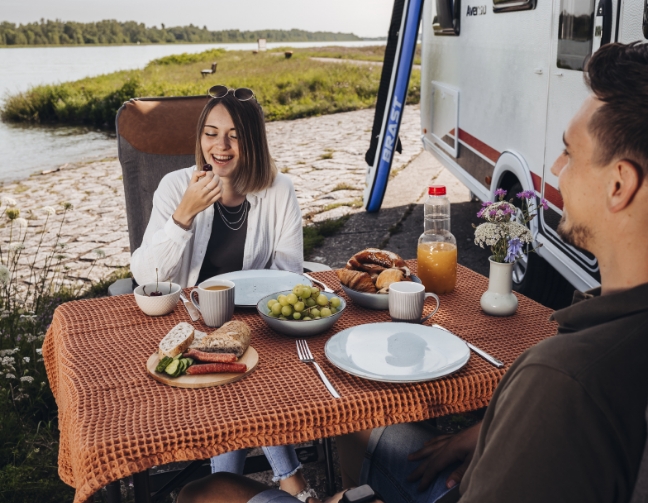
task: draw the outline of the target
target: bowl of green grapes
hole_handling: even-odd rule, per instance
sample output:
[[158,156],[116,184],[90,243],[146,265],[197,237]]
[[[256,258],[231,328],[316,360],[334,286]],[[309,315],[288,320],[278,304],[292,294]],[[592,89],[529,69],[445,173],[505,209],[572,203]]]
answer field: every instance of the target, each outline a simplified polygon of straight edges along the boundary
[[346,307],[345,301],[334,294],[323,292],[317,288],[307,285],[297,285],[291,290],[278,292],[265,297],[258,302],[257,309],[260,315],[269,327],[278,332],[289,336],[304,337],[318,334],[324,332],[333,326]]

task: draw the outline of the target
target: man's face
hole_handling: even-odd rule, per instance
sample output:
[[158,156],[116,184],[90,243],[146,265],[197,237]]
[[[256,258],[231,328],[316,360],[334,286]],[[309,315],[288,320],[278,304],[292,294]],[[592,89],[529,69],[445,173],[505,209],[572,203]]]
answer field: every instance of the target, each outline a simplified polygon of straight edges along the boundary
[[559,188],[564,201],[563,214],[558,229],[558,233],[564,241],[580,248],[593,252],[600,227],[601,218],[604,212],[605,196],[605,169],[595,164],[595,139],[588,130],[588,125],[592,116],[603,103],[590,95],[570,123],[564,135],[565,149],[551,168],[551,172],[559,178]]

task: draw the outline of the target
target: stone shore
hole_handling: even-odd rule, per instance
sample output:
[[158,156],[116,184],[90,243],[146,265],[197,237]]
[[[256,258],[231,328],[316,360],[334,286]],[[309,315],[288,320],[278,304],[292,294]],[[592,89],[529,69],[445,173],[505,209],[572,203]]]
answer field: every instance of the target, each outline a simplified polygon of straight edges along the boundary
[[[16,224],[12,231],[4,218],[0,227],[0,242],[6,251],[10,238],[13,243],[24,240],[24,250],[19,261],[18,275],[27,281],[29,269],[40,240],[43,245],[35,263],[36,270],[44,266],[46,253],[59,241],[54,262],[58,274],[67,284],[80,280],[84,282],[102,280],[118,269],[129,265],[130,254],[121,166],[116,158],[116,146],[115,157],[81,164],[67,164],[56,171],[0,186],[0,196],[14,200],[22,218],[27,219],[28,227],[22,232]],[[363,186],[367,167],[364,158],[369,142],[374,113],[373,109],[317,117],[268,123],[267,127],[270,149],[279,169],[293,179],[305,224],[336,218],[361,211]],[[419,107],[406,106],[400,132],[403,154],[395,154],[392,170],[397,173],[421,153]],[[57,210],[57,214],[49,218],[43,208],[49,206]],[[62,203],[70,203],[74,208],[64,212]]]

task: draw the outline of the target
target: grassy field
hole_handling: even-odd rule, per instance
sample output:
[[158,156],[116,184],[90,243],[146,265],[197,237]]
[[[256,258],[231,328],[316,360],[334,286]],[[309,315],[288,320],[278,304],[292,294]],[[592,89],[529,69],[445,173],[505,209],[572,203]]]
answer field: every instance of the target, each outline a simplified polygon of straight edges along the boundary
[[[313,61],[310,57],[342,57],[349,59],[379,58],[385,47],[353,48],[328,47],[319,49],[295,50],[293,57],[287,60],[279,50],[256,54],[248,51],[234,51],[212,50],[197,54],[174,55],[152,61],[143,70],[123,71],[56,85],[37,86],[24,93],[8,97],[0,113],[2,120],[12,122],[87,124],[112,128],[117,110],[127,99],[145,96],[181,96],[205,94],[209,87],[215,84],[224,84],[231,87],[248,87],[254,90],[268,121],[283,120],[368,108],[374,105],[378,89],[381,68],[337,63],[329,64]],[[420,71],[414,70],[410,84],[407,103],[418,103],[420,94]],[[218,62],[217,73],[202,79],[200,71],[211,66],[211,62]]]
[[[385,46],[349,47],[334,46],[314,49],[310,48],[295,49],[294,52],[305,56],[316,57],[323,57],[332,58],[382,62],[384,58]],[[421,65],[421,47],[420,43],[417,47],[414,60],[414,64]]]

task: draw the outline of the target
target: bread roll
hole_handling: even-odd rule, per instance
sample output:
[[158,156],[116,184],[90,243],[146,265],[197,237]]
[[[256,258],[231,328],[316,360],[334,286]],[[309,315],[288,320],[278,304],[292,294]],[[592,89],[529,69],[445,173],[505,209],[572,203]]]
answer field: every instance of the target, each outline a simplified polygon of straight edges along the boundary
[[338,269],[336,273],[341,283],[349,288],[360,292],[369,293],[376,293],[376,289],[373,281],[368,273],[364,272],[347,269]]
[[376,288],[380,290],[388,288],[392,283],[397,282],[403,281],[405,279],[405,275],[403,271],[399,269],[395,268],[391,268],[383,271],[378,277],[376,281]]
[[346,268],[349,269],[367,272],[371,274],[381,274],[385,269],[396,268],[401,269],[405,276],[409,277],[410,272],[406,265],[405,261],[398,255],[389,251],[372,248],[369,248],[355,254],[347,263]]
[[239,359],[245,352],[250,344],[251,332],[246,323],[239,321],[230,321],[210,334],[207,335],[200,340],[191,345],[191,349],[196,349],[200,351],[218,353],[234,353]]

